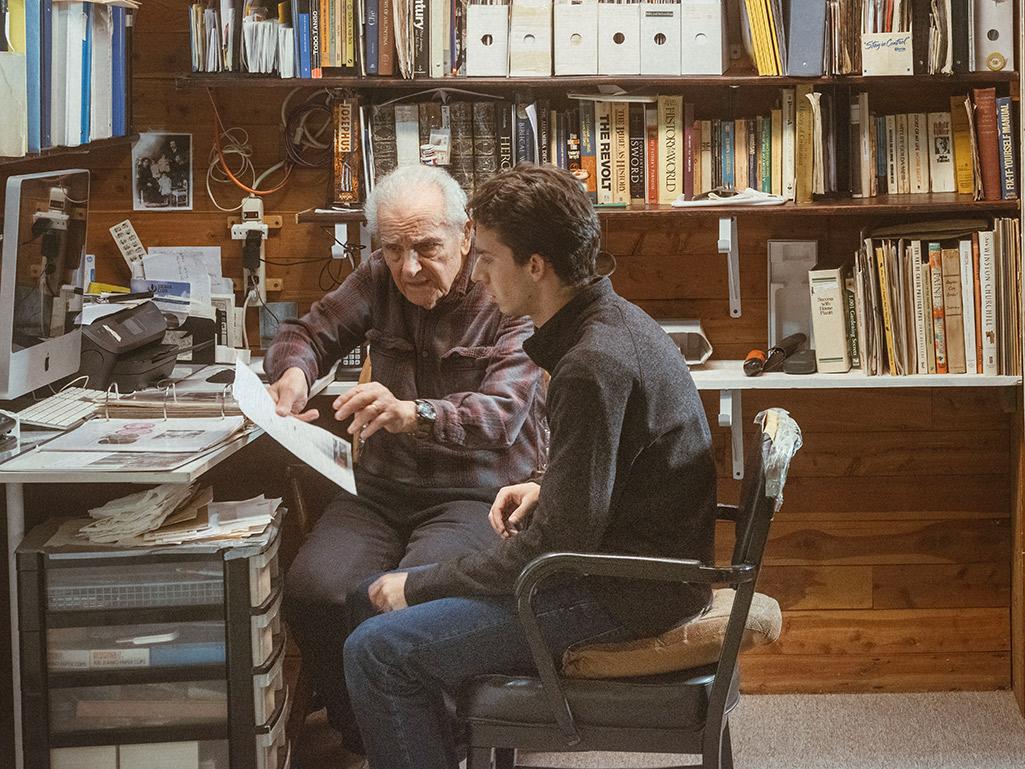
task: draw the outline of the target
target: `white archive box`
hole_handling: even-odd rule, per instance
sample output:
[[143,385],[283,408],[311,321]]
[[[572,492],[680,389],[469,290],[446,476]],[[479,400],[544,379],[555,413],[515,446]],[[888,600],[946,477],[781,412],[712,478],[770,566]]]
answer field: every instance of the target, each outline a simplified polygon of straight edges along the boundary
[[513,0],[510,9],[509,34],[509,75],[515,77],[547,77],[552,75],[552,4],[550,0]]
[[646,75],[679,75],[681,66],[681,7],[678,3],[642,3],[640,9],[640,73]]
[[721,75],[725,72],[728,62],[728,44],[725,26],[726,18],[722,0],[681,0],[681,66],[680,73],[684,75]]
[[600,74],[640,74],[640,3],[625,3],[599,2],[598,13],[598,70]]
[[466,7],[466,76],[507,76],[509,72],[509,5],[481,5],[471,4]]
[[554,75],[592,75],[598,73],[598,0],[556,0],[553,9],[554,41]]

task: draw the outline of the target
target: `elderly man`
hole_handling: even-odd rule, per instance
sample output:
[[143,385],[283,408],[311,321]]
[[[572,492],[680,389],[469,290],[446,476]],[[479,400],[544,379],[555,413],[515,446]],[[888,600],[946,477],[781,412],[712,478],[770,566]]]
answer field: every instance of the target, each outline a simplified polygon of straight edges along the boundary
[[285,582],[285,613],[333,726],[345,735],[347,749],[362,752],[343,683],[342,650],[347,630],[346,594],[371,574],[446,560],[490,547],[499,539],[487,521],[490,506],[500,486],[529,478],[544,465],[545,453],[541,373],[522,350],[522,342],[533,330],[528,318],[503,316],[486,290],[469,279],[475,263],[463,191],[439,168],[402,167],[378,182],[366,203],[366,219],[381,248],[299,320],[284,322],[264,360],[279,414],[310,420],[319,415],[306,407],[310,383],[363,341],[369,342],[374,382],[359,385],[333,402],[336,420],[352,419],[348,432],[365,443],[356,472],[358,497],[342,491],[329,505],[294,560]]
[[[547,166],[520,166],[483,183],[472,202],[478,259],[473,274],[509,315],[529,314],[539,329],[524,345],[531,358],[553,375],[547,392],[552,454],[541,485],[520,484],[502,490],[491,511],[493,526],[505,538],[487,551],[469,552],[420,569],[385,573],[352,599],[383,613],[368,618],[352,632],[345,645],[346,677],[372,769],[457,769],[455,737],[444,713],[443,692],[478,674],[529,671],[532,661],[512,596],[515,579],[530,560],[547,551],[582,551],[711,560],[716,484],[709,431],[699,396],[682,356],[659,326],[641,310],[616,295],[608,279],[594,276],[599,237],[598,220],[584,191],[569,173]],[[710,598],[708,586],[658,586],[639,580],[565,580],[539,595],[539,622],[555,659],[574,643],[653,635],[704,609]]]

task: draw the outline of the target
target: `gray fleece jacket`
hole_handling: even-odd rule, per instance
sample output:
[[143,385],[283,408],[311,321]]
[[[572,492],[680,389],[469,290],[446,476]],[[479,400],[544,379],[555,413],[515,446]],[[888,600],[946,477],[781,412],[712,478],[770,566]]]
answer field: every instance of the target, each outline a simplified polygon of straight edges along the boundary
[[[547,409],[551,432],[549,464],[541,484],[539,503],[526,530],[488,550],[469,554],[410,573],[404,588],[410,605],[453,595],[510,594],[520,570],[532,559],[545,552],[571,551],[697,559],[708,563],[713,554],[716,477],[709,430],[699,395],[682,356],[658,324],[637,307],[617,295],[605,277],[588,285],[523,344],[535,362],[551,373]],[[638,634],[656,633],[705,607],[711,596],[707,586],[671,585],[594,578],[588,582],[599,602]]]

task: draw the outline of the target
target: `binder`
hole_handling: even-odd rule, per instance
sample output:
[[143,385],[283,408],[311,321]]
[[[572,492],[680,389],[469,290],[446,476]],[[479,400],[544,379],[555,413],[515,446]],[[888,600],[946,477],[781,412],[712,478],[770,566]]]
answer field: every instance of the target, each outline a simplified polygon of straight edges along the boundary
[[600,74],[640,74],[640,4],[598,3],[598,70]]
[[552,3],[548,0],[513,0],[510,9],[509,34],[509,75],[515,77],[546,77],[552,75]]
[[786,65],[786,74],[791,77],[800,76],[818,77],[823,75],[824,50],[826,15],[826,4],[820,0],[792,0],[789,4],[789,14],[786,20],[786,39],[789,50]]
[[682,30],[680,18],[681,9],[679,4],[642,3],[640,9],[640,73],[647,75],[679,75],[681,66],[681,42]]
[[466,41],[467,50],[466,67],[466,76],[496,76],[503,77],[509,75],[509,7],[505,5],[469,5],[466,9],[467,28]]
[[35,153],[41,150],[41,130],[40,126],[41,108],[40,100],[41,84],[41,0],[26,0],[25,10],[26,56],[27,141],[27,151]]
[[553,6],[554,42],[554,75],[590,75],[598,73],[598,0],[585,0],[579,3],[558,2]]
[[1014,6],[1012,0],[972,0],[975,4],[974,8],[975,14],[974,24],[975,34],[974,40],[975,58],[973,69],[977,71],[1002,71],[1014,68]]
[[681,0],[681,74],[699,75],[722,75],[726,70],[728,62],[728,47],[725,26],[725,14],[722,0]]

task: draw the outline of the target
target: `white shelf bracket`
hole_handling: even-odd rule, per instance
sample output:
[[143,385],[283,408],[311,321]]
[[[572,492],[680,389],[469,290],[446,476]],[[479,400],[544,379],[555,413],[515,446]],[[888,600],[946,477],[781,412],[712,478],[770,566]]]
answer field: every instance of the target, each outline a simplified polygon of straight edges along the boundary
[[359,230],[360,252],[356,261],[358,263],[371,254],[371,237],[368,228],[363,224],[352,222],[350,223],[335,223],[334,228],[334,238],[336,242],[332,246],[332,257],[338,259],[345,258],[345,251],[341,244],[349,243],[350,227],[355,227]]
[[741,316],[740,276],[739,271],[739,243],[737,217],[727,218],[719,218],[718,252],[727,257],[730,317],[736,318]]
[[744,477],[743,415],[742,406],[742,390],[721,390],[718,420],[719,426],[729,428],[731,433],[731,449],[732,471],[733,478],[738,480]]

